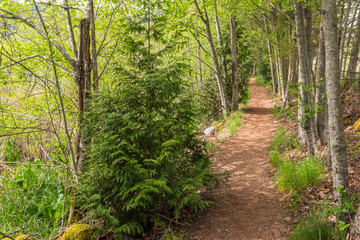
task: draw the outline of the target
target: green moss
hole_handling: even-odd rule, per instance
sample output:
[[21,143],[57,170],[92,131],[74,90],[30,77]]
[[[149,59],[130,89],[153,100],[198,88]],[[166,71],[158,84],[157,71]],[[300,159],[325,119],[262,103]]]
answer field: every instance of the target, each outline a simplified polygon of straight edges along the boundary
[[87,224],[75,224],[71,226],[70,226],[64,233],[60,240],[89,240],[95,238],[92,236],[94,232],[94,228],[91,227]]

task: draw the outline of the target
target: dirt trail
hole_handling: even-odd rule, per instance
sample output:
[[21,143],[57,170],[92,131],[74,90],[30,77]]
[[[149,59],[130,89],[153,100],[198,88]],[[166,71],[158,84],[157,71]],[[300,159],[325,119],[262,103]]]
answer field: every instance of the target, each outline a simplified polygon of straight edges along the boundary
[[188,232],[188,238],[196,240],[233,240],[244,239],[248,240],[279,239],[285,239],[286,234],[289,230],[289,220],[288,213],[279,200],[281,196],[277,193],[271,176],[269,172],[269,166],[267,160],[268,146],[278,126],[278,122],[272,115],[271,108],[274,104],[269,95],[268,90],[256,84],[254,77],[250,80],[251,98],[249,105],[245,110],[244,123],[238,130],[237,134],[233,136],[227,141],[221,144],[219,150],[214,156],[215,166],[220,171],[229,170],[232,174],[229,184],[231,188],[222,187],[214,192],[210,200],[214,202],[212,206],[194,221]]

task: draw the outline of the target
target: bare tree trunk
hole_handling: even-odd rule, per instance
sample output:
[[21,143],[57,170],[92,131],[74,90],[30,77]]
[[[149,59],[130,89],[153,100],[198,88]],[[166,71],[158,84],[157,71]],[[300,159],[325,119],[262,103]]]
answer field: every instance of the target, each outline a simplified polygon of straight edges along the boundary
[[289,65],[287,81],[285,92],[283,100],[283,106],[284,108],[288,106],[292,101],[292,96],[290,92],[290,88],[292,81],[293,83],[295,79],[296,69],[296,59],[297,55],[296,52],[292,51],[290,52],[289,61]]
[[238,110],[239,90],[239,75],[238,62],[237,53],[236,32],[236,26],[235,19],[233,14],[230,14],[230,33],[231,31],[230,38],[231,47],[232,65],[232,84],[233,88],[232,95],[232,111],[234,111]]
[[345,84],[351,86],[351,82],[355,79],[357,64],[359,52],[360,42],[360,13],[358,13],[357,18],[357,24],[356,26],[354,40],[353,40],[349,63],[346,76],[347,84]]
[[224,86],[224,82],[221,73],[221,71],[216,51],[214,44],[210,26],[208,15],[204,4],[203,8],[204,6],[203,12],[200,8],[198,4],[197,0],[194,0],[194,3],[200,17],[203,23],[205,24],[208,43],[209,43],[211,52],[211,56],[213,63],[215,71],[215,75],[217,82],[219,93],[222,111],[225,116],[229,111],[229,104],[228,104],[226,92]]
[[325,45],[326,67],[326,88],[328,107],[329,130],[330,150],[332,163],[333,181],[335,200],[341,201],[339,193],[334,190],[341,185],[348,189],[348,166],[343,121],[340,88],[340,77],[339,44],[338,34],[337,17],[336,0],[324,0],[322,1],[324,8],[324,33]]
[[[276,94],[278,93],[278,86],[277,82],[276,77],[274,66],[274,60],[272,48],[269,34],[267,34],[266,41],[267,39],[267,44],[268,52],[269,56],[270,66],[272,81],[273,89],[273,93]],[[269,31],[266,19],[264,16],[264,23],[265,29],[267,32]]]
[[323,23],[321,23],[320,34],[319,45],[317,59],[316,85],[317,85],[316,91],[315,102],[317,108],[316,115],[316,121],[318,133],[321,141],[321,144],[324,145],[327,143],[328,127],[327,108],[326,93],[325,80],[326,82],[325,75],[325,45],[324,40]]
[[[348,56],[344,57],[345,44],[346,38],[348,31],[350,13],[352,0],[348,0],[347,5],[347,9],[346,14],[344,17],[344,25],[343,23],[344,28],[342,32],[340,38],[341,36],[340,49],[340,63],[345,62],[346,62],[347,57]],[[344,69],[342,70],[345,70],[345,65],[344,63]]]
[[90,61],[91,63],[90,54],[90,22],[88,18],[83,18],[85,19],[81,19],[79,27],[79,47],[78,54],[79,52],[76,75],[75,76],[77,84],[78,89],[79,127],[80,125],[76,147],[76,157],[79,170],[81,171],[82,168],[86,159],[85,151],[89,143],[88,139],[81,130],[82,120],[83,115],[87,109],[88,101],[91,95],[91,76]]
[[97,56],[96,37],[95,20],[94,5],[93,0],[88,0],[88,5],[86,10],[87,12],[91,27],[91,48],[92,66],[91,66],[93,74],[93,79],[92,84],[93,82],[93,89],[95,93],[98,89],[98,83],[99,79],[98,70]]
[[299,79],[300,89],[302,101],[299,101],[300,105],[299,112],[299,122],[305,133],[305,137],[308,151],[310,155],[314,155],[314,146],[311,123],[310,111],[312,107],[309,90],[309,84],[311,77],[311,73],[309,72],[308,61],[307,41],[306,36],[304,18],[304,11],[302,2],[297,2],[297,0],[293,0],[294,9],[295,13],[295,22],[297,39],[299,59]]
[[[218,41],[220,48],[223,48],[223,39],[222,39],[220,23],[218,16],[217,7],[217,3],[215,0],[214,4],[215,12],[215,25]],[[221,62],[223,74],[223,80],[225,83],[228,79],[228,75],[226,63],[226,59],[223,52],[221,52],[220,55]]]

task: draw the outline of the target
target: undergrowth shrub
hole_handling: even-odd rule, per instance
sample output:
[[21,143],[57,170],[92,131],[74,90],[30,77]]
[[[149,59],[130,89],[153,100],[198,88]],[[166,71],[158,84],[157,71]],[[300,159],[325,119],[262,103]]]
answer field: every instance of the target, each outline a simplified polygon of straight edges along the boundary
[[273,139],[270,144],[269,149],[270,150],[277,150],[280,152],[281,152],[295,148],[299,148],[299,144],[298,139],[294,133],[292,132],[286,132],[286,128],[282,126],[280,127],[279,127]]
[[275,182],[279,190],[283,192],[299,192],[310,186],[318,184],[322,181],[325,168],[324,162],[320,159],[311,157],[303,160],[300,159],[298,163],[294,163],[288,160],[283,161],[278,165],[278,169],[275,175]]
[[[0,175],[0,231],[5,232],[12,232],[23,228],[22,233],[38,233],[42,239],[48,239],[53,230],[60,227],[63,214],[66,213],[69,207],[69,200],[66,196],[65,191],[65,186],[68,182],[62,178],[66,173],[64,169],[41,166],[27,165],[19,165],[11,170],[7,170]],[[30,164],[36,164],[40,165],[45,163],[39,160],[35,160]]]

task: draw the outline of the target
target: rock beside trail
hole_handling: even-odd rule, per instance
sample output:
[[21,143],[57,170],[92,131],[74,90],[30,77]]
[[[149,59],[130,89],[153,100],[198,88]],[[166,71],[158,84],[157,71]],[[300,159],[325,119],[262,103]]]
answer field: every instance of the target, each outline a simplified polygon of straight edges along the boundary
[[211,135],[214,131],[215,129],[216,128],[212,126],[210,127],[209,127],[204,130],[204,135],[205,133],[204,137]]

